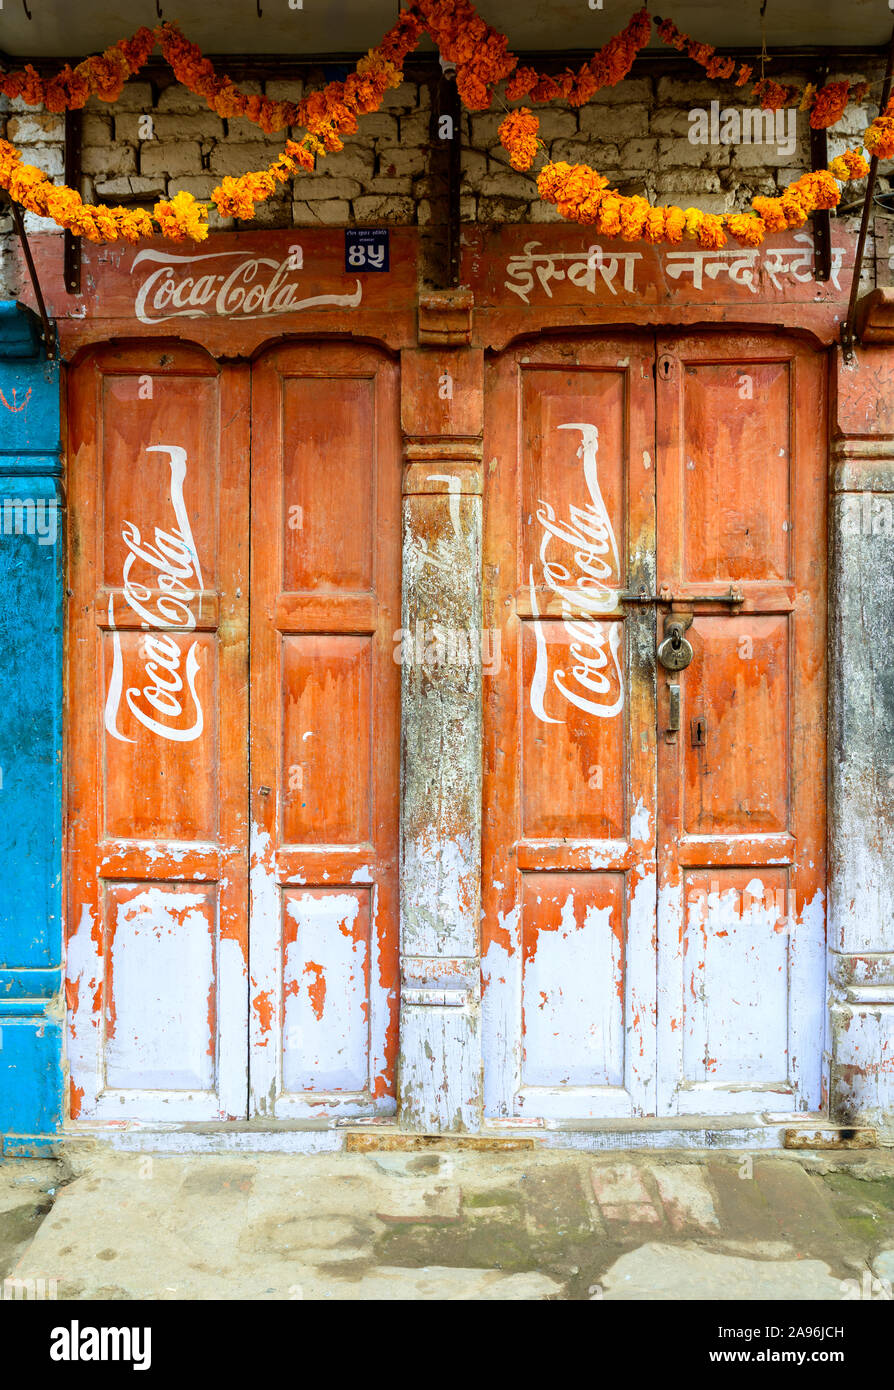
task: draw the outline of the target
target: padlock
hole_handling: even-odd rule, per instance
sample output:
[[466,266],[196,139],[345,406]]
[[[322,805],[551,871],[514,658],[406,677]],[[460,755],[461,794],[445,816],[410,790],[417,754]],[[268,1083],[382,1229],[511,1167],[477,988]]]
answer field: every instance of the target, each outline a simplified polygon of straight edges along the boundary
[[684,624],[676,622],[671,622],[666,625],[666,636],[657,649],[658,659],[665,668],[672,671],[682,670],[690,664],[693,656],[693,647],[684,636]]

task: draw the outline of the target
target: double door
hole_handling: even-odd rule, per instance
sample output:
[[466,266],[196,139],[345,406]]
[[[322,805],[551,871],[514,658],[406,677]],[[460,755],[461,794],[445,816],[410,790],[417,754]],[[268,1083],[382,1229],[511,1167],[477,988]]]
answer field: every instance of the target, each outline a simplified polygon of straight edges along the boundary
[[778,1114],[821,1105],[824,1002],[824,698],[825,412],[823,359],[789,338],[702,334],[657,340],[651,335],[528,344],[492,360],[487,385],[484,622],[501,636],[501,667],[484,684],[483,983],[486,1112],[492,1119],[578,1119],[651,1115]]
[[[482,941],[485,1110],[491,1120],[580,1120],[641,1115],[776,1114],[820,1106],[824,1020],[824,522],[825,408],[823,359],[790,338],[721,334],[661,339],[547,339],[492,357],[486,370],[484,593],[489,659],[484,665]],[[391,1113],[397,1052],[400,546],[400,443],[397,364],[371,347],[318,342],[277,346],[252,363],[217,363],[196,346],[158,343],[96,349],[69,373],[67,1052],[72,1120],[183,1122],[249,1117],[328,1118]]]
[[393,659],[393,633],[399,626],[400,461],[396,367],[383,353],[335,344],[284,345],[251,364],[217,363],[198,348],[180,344],[145,344],[94,351],[70,372],[68,692],[67,1056],[72,1120],[178,1122],[228,1118],[368,1114],[393,1109],[397,1010],[398,668]]

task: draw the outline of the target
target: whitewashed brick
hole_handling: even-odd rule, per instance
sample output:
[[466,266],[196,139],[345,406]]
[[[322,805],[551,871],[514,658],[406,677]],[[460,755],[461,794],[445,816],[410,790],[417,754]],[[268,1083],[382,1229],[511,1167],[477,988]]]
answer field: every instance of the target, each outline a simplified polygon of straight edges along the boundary
[[358,197],[353,204],[354,214],[358,221],[381,221],[389,223],[413,223],[415,219],[415,203],[411,197],[392,197],[376,195]]
[[375,168],[375,155],[373,149],[358,143],[346,144],[342,151],[334,152],[317,161],[317,171],[332,177],[345,177],[358,179],[362,182],[369,176],[373,175]]
[[335,200],[315,202],[297,201],[292,204],[292,220],[294,225],[337,225],[349,222],[351,218],[351,206],[346,200],[336,199]]
[[537,196],[533,179],[524,173],[508,172],[487,175],[478,183],[478,191],[483,195],[526,199],[530,201]]
[[529,220],[531,200],[486,196],[482,195],[478,200],[478,218],[483,223],[515,223]]
[[422,173],[426,165],[425,153],[419,149],[399,147],[380,148],[377,159],[377,173],[389,177],[409,176]]
[[659,168],[676,167],[724,167],[729,165],[731,157],[731,146],[693,145],[687,140],[660,139],[658,147]]
[[54,146],[44,146],[42,147],[29,147],[26,162],[39,169],[51,177],[56,178],[62,175],[64,165],[63,156],[61,148]]
[[11,116],[7,124],[7,139],[17,145],[25,145],[44,144],[64,140],[64,118],[60,115],[39,111],[33,111],[28,114]]
[[136,158],[134,150],[126,146],[112,146],[104,147],[98,146],[85,148],[82,152],[82,168],[84,173],[114,177],[136,173]]
[[615,109],[595,108],[583,107],[580,112],[580,131],[582,135],[594,136],[598,139],[619,142],[622,137],[636,137],[649,135],[649,110],[645,105],[634,104]]
[[578,116],[576,111],[547,108],[538,108],[535,113],[539,119],[540,124],[539,135],[545,142],[554,139],[569,138],[578,132]]
[[[320,175],[306,177],[300,176],[300,192],[304,201],[309,202],[338,199],[349,201],[363,192],[362,184],[356,180],[341,178],[330,178]],[[296,182],[296,192],[299,187]]]
[[202,162],[200,149],[198,143],[186,141],[180,142],[169,141],[165,142],[147,141],[140,146],[140,172],[145,175],[164,173],[171,177],[188,174],[197,174],[202,172]]
[[82,146],[95,145],[107,146],[113,142],[113,121],[111,116],[85,113],[82,122]]
[[212,192],[217,185],[217,180],[209,174],[189,175],[172,178],[168,181],[167,190],[168,198],[182,191],[191,193],[195,198],[201,201],[208,201]]

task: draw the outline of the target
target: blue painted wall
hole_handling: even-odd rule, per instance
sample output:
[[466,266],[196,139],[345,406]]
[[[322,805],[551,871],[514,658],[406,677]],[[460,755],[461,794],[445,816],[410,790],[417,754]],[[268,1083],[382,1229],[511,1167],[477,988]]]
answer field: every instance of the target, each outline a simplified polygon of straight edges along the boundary
[[62,1119],[61,884],[62,684],[62,603],[64,535],[58,365],[43,355],[36,319],[13,302],[0,302],[0,779],[0,1145],[5,1156],[51,1153]]

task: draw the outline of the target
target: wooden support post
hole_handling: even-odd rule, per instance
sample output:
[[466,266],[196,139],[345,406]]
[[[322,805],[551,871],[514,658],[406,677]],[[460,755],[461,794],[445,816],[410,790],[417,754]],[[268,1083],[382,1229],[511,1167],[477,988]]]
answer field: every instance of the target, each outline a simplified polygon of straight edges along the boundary
[[433,1132],[476,1131],[481,1123],[480,966],[481,771],[481,613],[483,353],[455,344],[470,338],[471,296],[461,293],[430,296],[420,306],[420,339],[432,346],[404,352],[402,364],[402,422],[405,464],[403,494],[401,912],[401,986],[398,1118],[404,1129]]

